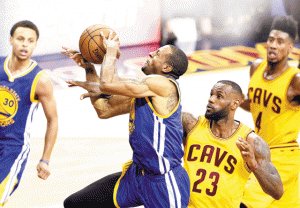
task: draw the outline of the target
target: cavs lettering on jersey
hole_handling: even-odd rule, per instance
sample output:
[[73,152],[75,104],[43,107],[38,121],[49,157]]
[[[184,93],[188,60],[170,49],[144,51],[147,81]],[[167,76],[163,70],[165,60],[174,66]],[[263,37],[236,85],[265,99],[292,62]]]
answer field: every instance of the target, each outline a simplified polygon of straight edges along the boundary
[[181,116],[180,91],[178,85],[174,79],[170,78],[168,79],[175,84],[178,90],[179,102],[173,111],[168,116],[162,116],[157,113],[150,102],[149,98],[139,98],[133,99],[130,112],[129,127],[130,133],[129,139],[133,152],[133,162],[143,169],[149,174],[164,174],[168,172],[179,164],[181,164],[181,159],[183,155],[182,141],[183,131]]
[[34,112],[38,106],[38,101],[34,99],[36,85],[39,77],[44,73],[40,67],[39,68],[34,60],[31,65],[27,70],[22,73],[13,77],[8,69],[8,61],[10,57],[6,58],[0,58],[0,144],[5,145],[22,145],[27,142],[24,140],[28,140],[30,136],[30,128],[32,121],[32,117]]
[[264,73],[268,62],[265,59],[257,68],[250,81],[248,88],[248,95],[250,102],[250,110],[252,114],[255,125],[255,132],[259,135],[267,142],[270,147],[291,142],[297,140],[300,127],[299,123],[300,119],[300,108],[292,106],[287,99],[287,91],[290,83],[295,74],[300,72],[298,68],[294,67],[290,67],[278,77],[272,80],[268,80],[264,78]]
[[240,135],[244,140],[252,130],[241,122],[233,135],[229,138],[224,139],[216,136],[211,132],[210,125],[210,121],[203,116],[200,116],[196,125],[188,135],[185,147],[184,162],[184,167],[188,172],[190,179],[191,196],[188,208],[210,207],[235,208],[239,208],[247,181],[250,174],[250,171],[242,158],[241,154],[236,145],[236,141]]

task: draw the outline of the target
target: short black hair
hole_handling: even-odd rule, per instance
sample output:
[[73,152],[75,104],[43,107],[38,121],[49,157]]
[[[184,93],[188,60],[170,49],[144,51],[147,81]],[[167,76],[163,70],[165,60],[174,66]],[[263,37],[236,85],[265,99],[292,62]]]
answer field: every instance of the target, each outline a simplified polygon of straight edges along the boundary
[[27,20],[22,20],[24,21],[20,21],[16,23],[15,23],[11,29],[10,33],[11,37],[14,35],[15,30],[19,27],[23,27],[32,29],[36,32],[37,36],[37,40],[39,37],[39,31],[36,25],[32,22]]
[[242,98],[243,94],[241,87],[236,83],[232,81],[228,80],[221,80],[216,83],[218,83],[227,84],[225,85],[230,85],[235,92],[240,96],[241,96]]
[[272,25],[270,31],[275,30],[280,30],[280,31],[288,33],[291,39],[292,39],[294,43],[298,37],[297,38],[298,30],[298,24],[296,20],[294,20],[292,16],[278,16],[273,20]]
[[171,72],[170,73],[173,77],[177,79],[187,71],[188,65],[188,59],[185,53],[179,48],[173,45],[167,45],[171,48],[171,52],[172,51],[167,60],[167,63],[173,68]]

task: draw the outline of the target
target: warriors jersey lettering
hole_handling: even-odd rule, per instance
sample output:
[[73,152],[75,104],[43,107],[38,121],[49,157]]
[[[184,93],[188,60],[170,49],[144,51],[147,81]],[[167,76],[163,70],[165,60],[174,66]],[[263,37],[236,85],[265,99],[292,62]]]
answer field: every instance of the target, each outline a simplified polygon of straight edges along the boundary
[[278,77],[272,80],[268,80],[264,78],[264,73],[268,62],[265,59],[257,68],[250,81],[248,88],[248,95],[250,102],[250,111],[252,114],[255,126],[255,132],[265,140],[270,147],[291,142],[297,140],[300,128],[299,122],[300,118],[300,107],[292,106],[287,99],[287,91],[291,81],[295,74],[300,72],[298,68],[294,67],[290,67]]
[[182,139],[183,133],[183,128],[181,118],[181,113],[180,94],[179,87],[176,81],[171,78],[168,79],[174,83],[178,91],[179,100],[177,105],[173,111],[167,116],[162,116],[157,113],[150,102],[149,98],[136,98],[132,100],[129,125],[130,134],[129,139],[133,152],[133,162],[145,171],[145,173],[157,175],[158,174],[164,174],[168,172],[179,164],[181,164],[181,159],[183,155]]
[[12,76],[8,68],[8,62],[10,57],[3,58],[0,58],[0,144],[7,145],[23,145],[25,139],[30,137],[30,128],[33,118],[33,114],[36,110],[38,106],[38,101],[34,99],[36,85],[39,78],[44,73],[34,60],[31,65],[27,70],[20,74],[16,76]]
[[250,173],[249,169],[242,158],[240,151],[236,145],[239,135],[245,140],[252,130],[241,122],[235,133],[230,137],[225,139],[217,137],[211,132],[210,125],[210,121],[203,116],[200,116],[196,125],[187,136],[187,142],[185,146],[184,163],[184,167],[187,171],[190,178],[190,188],[191,192],[190,201],[188,206],[189,208],[210,207],[235,208],[239,208],[243,195],[244,190]]

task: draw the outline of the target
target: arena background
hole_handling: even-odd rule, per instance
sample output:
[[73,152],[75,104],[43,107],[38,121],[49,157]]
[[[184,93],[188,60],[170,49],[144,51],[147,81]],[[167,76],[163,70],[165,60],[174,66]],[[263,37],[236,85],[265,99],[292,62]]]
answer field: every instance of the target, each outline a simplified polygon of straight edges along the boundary
[[[131,158],[132,153],[128,140],[128,114],[105,120],[99,120],[88,98],[82,101],[78,98],[86,91],[79,88],[69,88],[64,80],[84,80],[85,76],[84,70],[76,66],[72,60],[60,54],[62,45],[78,50],[78,42],[80,35],[85,28],[94,24],[105,24],[111,26],[120,36],[122,57],[116,62],[120,76],[138,76],[140,68],[147,58],[149,52],[156,50],[160,46],[166,44],[174,44],[180,47],[189,55],[189,68],[187,73],[179,79],[181,90],[183,110],[197,116],[204,114],[210,90],[218,80],[228,79],[238,83],[246,94],[249,80],[249,65],[257,58],[264,58],[266,53],[265,44],[270,24],[275,15],[288,13],[291,9],[280,0],[254,1],[240,0],[238,4],[233,0],[151,0],[100,0],[96,2],[91,0],[79,1],[45,1],[31,0],[27,1],[17,0],[0,0],[0,8],[4,9],[0,12],[0,56],[5,56],[11,54],[11,48],[9,44],[9,31],[13,24],[20,20],[27,19],[36,23],[40,31],[40,37],[33,59],[38,61],[39,65],[46,70],[54,84],[59,118],[59,129],[57,141],[51,157],[51,175],[46,181],[40,180],[36,175],[36,167],[43,150],[46,121],[43,110],[39,108],[35,116],[29,160],[19,187],[6,204],[4,208],[62,208],[63,200],[68,196],[104,176],[121,170],[121,165]],[[253,128],[253,122],[250,114],[238,108],[235,118]],[[297,42],[289,61],[291,65],[297,66],[300,52],[299,45]],[[95,65],[99,73],[101,65]]]

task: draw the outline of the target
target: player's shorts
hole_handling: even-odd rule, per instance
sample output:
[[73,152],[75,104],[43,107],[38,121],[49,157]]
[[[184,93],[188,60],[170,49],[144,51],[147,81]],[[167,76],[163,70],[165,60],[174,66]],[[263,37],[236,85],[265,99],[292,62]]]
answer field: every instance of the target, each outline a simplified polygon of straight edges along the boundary
[[248,181],[242,202],[249,208],[268,208],[266,207],[275,208],[300,208],[299,178],[300,166],[300,149],[294,145],[287,144],[286,147],[281,148],[277,147],[271,147],[271,158],[272,162],[277,169],[281,177],[283,184],[284,190],[284,194],[280,200],[276,200],[270,196],[264,193],[258,182],[252,173]]
[[15,191],[18,186],[26,164],[29,152],[29,146],[23,145],[25,146],[1,145],[0,143],[0,207],[4,206],[5,203],[8,199],[11,194]]
[[115,187],[114,192],[114,202],[116,207],[134,207],[142,205],[146,208],[154,207],[159,208],[186,208],[188,204],[189,200],[190,192],[190,183],[188,175],[185,169],[180,165],[174,168],[166,174],[158,175],[148,175],[144,172],[131,161],[130,161],[123,165],[123,172]]

